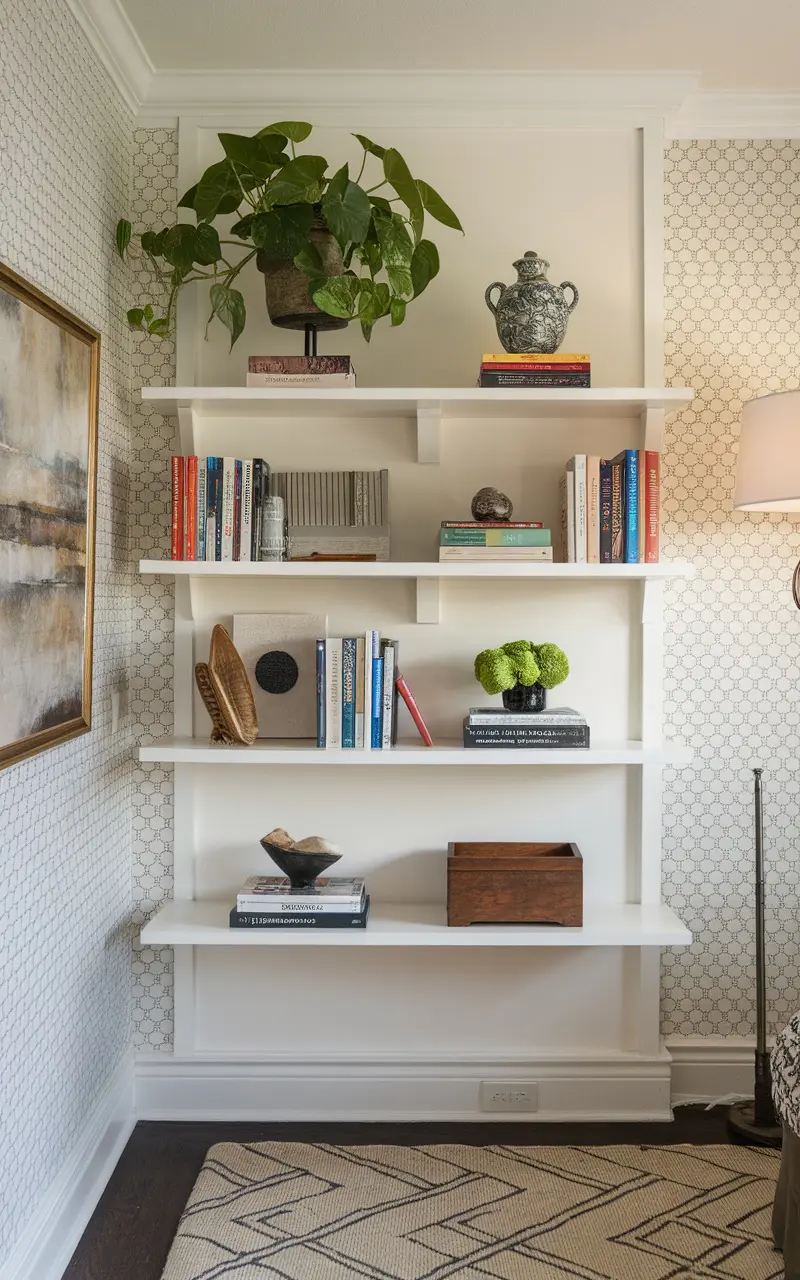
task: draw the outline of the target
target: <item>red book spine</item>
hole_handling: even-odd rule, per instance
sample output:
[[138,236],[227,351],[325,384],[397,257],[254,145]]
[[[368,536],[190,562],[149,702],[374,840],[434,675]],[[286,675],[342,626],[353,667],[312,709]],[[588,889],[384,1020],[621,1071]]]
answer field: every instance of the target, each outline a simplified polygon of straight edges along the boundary
[[660,454],[654,451],[646,451],[645,458],[645,563],[658,563],[660,556]]
[[402,674],[395,682],[398,691],[405,703],[413,719],[419,733],[425,745],[429,747],[433,745],[432,739],[414,698]]
[[171,527],[171,559],[181,561],[184,557],[184,473],[183,458],[179,456],[172,456],[171,462],[172,500]]
[[198,458],[194,456],[189,456],[186,461],[186,559],[192,561],[197,560],[197,492]]
[[590,364],[586,363],[566,362],[568,363],[554,362],[531,363],[523,362],[512,363],[494,362],[484,362],[481,366],[481,372],[555,372],[559,373],[570,372],[590,374],[591,370]]

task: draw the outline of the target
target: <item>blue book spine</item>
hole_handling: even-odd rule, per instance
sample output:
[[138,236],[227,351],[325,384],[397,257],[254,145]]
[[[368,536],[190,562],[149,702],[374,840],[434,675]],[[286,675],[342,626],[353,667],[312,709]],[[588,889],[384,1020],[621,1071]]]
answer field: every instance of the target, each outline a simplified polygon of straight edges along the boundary
[[371,744],[373,749],[382,749],[382,718],[383,696],[383,658],[379,656],[372,659],[372,700],[371,723]]
[[639,541],[638,530],[639,489],[638,454],[636,450],[627,449],[625,453],[624,546],[624,563],[638,564],[638,545]]
[[326,661],[325,656],[326,648],[324,639],[317,639],[316,644],[316,712],[317,748],[325,748],[326,744]]
[[344,638],[342,644],[342,748],[355,748],[355,679],[356,657],[356,638]]

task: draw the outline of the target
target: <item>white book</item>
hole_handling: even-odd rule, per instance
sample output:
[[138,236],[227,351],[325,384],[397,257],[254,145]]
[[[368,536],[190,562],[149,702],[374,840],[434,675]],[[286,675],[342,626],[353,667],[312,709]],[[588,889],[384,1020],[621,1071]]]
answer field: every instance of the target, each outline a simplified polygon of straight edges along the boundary
[[439,562],[465,561],[482,562],[497,562],[526,561],[553,562],[553,547],[488,547],[448,546],[439,548]]
[[326,748],[340,748],[342,743],[342,638],[328,638],[326,642]]
[[197,486],[197,537],[198,541],[197,550],[197,560],[203,560],[207,558],[206,547],[206,532],[207,528],[206,517],[207,495],[207,461],[205,457],[198,457]]
[[288,877],[250,877],[237,895],[237,906],[239,910],[256,911],[272,914],[309,909],[358,910],[362,908],[366,890],[363,878],[340,877],[320,877],[313,886],[305,889],[291,889]]
[[381,732],[381,744],[384,749],[392,747],[392,721],[394,697],[395,663],[395,648],[393,644],[386,644],[382,647],[383,665],[382,719]]
[[586,544],[587,548],[587,561],[591,563],[599,563],[600,535],[600,456],[586,456],[587,526]]
[[237,895],[237,910],[254,914],[279,915],[304,913],[311,914],[360,912],[363,908],[363,898],[358,898],[335,900],[319,900],[313,901],[290,899],[268,899],[246,895]]
[[575,500],[574,473],[568,465],[562,479],[562,524],[565,537],[563,551],[566,562],[575,562],[575,518],[574,514]]
[[545,725],[549,727],[561,725],[586,725],[586,718],[572,708],[565,707],[539,712],[516,713],[506,711],[501,708],[471,708],[468,717],[470,724],[505,725],[511,726],[524,725]]
[[234,515],[235,501],[235,459],[226,457],[223,461],[222,496],[222,542],[221,557],[222,561],[231,561],[233,556]]
[[352,387],[356,385],[356,378],[354,374],[293,374],[271,373],[246,373],[246,383],[247,387],[294,386],[300,387],[305,386],[331,388]]
[[206,524],[205,560],[214,562],[216,555],[216,516],[212,513],[207,516]]
[[252,534],[253,498],[253,459],[245,459],[242,463],[242,487],[240,505],[240,561],[251,561]]
[[575,560],[579,563],[585,563],[587,559],[587,494],[586,455],[575,455],[571,461],[574,478],[574,516],[575,538]]

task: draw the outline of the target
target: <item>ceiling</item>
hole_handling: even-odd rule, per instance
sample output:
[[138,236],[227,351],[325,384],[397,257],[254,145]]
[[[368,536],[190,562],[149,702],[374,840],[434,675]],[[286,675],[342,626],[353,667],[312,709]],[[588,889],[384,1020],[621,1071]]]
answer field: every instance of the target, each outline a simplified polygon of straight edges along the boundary
[[117,0],[155,70],[469,70],[648,71],[689,70],[698,73],[702,90],[783,92],[800,89],[800,4],[795,0],[764,0],[756,7],[751,0],[573,0],[568,6],[553,0],[377,0],[328,0],[322,5],[304,0]]

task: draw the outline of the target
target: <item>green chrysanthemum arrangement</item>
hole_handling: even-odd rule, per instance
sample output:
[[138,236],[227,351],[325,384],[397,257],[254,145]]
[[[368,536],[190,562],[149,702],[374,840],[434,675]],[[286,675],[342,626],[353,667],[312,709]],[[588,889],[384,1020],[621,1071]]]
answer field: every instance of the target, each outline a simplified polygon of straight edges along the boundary
[[536,645],[528,641],[523,640],[507,643],[495,649],[487,649],[477,655],[474,665],[475,677],[489,695],[501,694],[519,684],[529,687],[538,683],[549,691],[563,682],[569,674],[569,662],[563,650],[552,642]]

